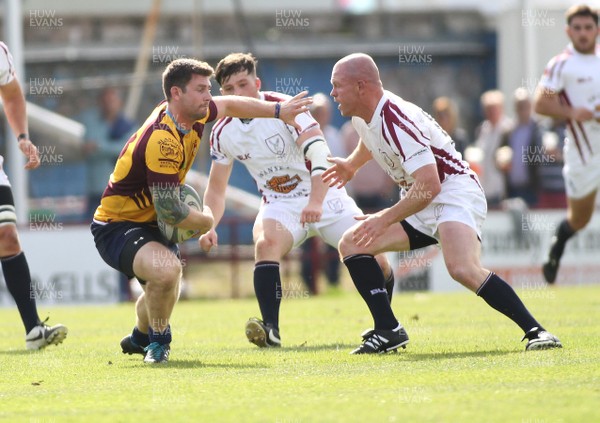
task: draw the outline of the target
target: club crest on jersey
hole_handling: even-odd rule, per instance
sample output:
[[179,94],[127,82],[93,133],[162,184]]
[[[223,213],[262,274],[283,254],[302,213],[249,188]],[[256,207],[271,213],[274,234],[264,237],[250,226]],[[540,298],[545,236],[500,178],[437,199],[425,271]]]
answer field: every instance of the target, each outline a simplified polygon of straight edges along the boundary
[[286,194],[290,192],[295,189],[302,180],[297,174],[292,177],[288,175],[280,176],[275,176],[267,181],[267,186],[273,191],[280,193]]
[[175,161],[181,161],[182,157],[182,153],[180,148],[180,144],[176,141],[172,139],[168,138],[164,138],[158,141],[159,149],[162,156],[167,159]]
[[285,142],[281,135],[277,134],[265,139],[265,142],[270,151],[278,156],[282,156],[285,152]]

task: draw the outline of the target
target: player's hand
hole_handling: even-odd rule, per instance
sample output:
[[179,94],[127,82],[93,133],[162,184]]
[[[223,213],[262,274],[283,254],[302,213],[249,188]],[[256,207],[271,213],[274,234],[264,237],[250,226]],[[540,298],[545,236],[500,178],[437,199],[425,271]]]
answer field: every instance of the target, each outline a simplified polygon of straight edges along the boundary
[[28,139],[21,138],[18,143],[20,151],[26,156],[28,160],[24,167],[26,170],[34,169],[40,166],[40,159],[38,150],[36,146]]
[[283,120],[285,123],[294,127],[299,131],[303,129],[295,120],[296,115],[308,111],[308,105],[312,103],[313,100],[312,97],[306,97],[309,91],[302,91],[295,96],[283,102],[281,102],[281,106],[279,115],[279,119]]
[[215,229],[210,229],[208,232],[200,236],[199,241],[199,245],[203,252],[209,252],[212,248],[218,246],[218,236]]
[[369,214],[355,217],[356,220],[363,221],[353,230],[353,241],[357,246],[368,247],[379,237],[383,235],[387,229],[389,225],[379,212],[375,214]]
[[344,187],[353,177],[356,171],[351,166],[349,160],[337,157],[328,157],[327,160],[334,164],[326,170],[322,175],[323,182],[329,185],[329,187],[333,187],[337,186],[338,189]]
[[309,203],[302,211],[300,221],[302,225],[309,223],[315,223],[320,221],[322,216],[322,204],[313,204]]
[[570,115],[570,119],[572,119],[578,122],[582,122],[593,119],[594,117],[594,113],[593,111],[586,108],[580,108],[573,108],[571,111]]

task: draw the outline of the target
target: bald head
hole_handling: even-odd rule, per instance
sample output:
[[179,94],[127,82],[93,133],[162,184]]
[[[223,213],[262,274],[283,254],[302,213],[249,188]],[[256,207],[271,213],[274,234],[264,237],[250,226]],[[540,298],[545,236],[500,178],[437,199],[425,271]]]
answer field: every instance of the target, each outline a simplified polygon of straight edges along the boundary
[[344,57],[338,61],[334,67],[333,72],[338,73],[341,78],[347,78],[354,82],[359,80],[380,85],[381,83],[378,69],[372,57],[363,53],[355,53]]
[[369,121],[379,102],[384,93],[378,69],[374,61],[369,55],[362,53],[354,53],[339,60],[335,65],[332,72],[331,81],[333,88],[330,94],[338,105],[338,109],[343,116],[357,116]]

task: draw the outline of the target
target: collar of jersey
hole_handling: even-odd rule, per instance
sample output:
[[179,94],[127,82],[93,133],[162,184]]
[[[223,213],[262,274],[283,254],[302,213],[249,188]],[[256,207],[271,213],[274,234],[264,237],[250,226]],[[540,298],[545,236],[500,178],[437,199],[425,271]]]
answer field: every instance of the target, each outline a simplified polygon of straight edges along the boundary
[[191,131],[189,130],[187,130],[180,126],[180,125],[172,114],[167,107],[165,110],[166,114],[168,115],[175,124],[175,125],[178,130],[179,131],[185,134],[187,134]]
[[388,99],[387,91],[384,91],[384,92],[378,103],[368,124],[366,125],[370,128],[374,127],[379,121],[379,117],[381,113],[381,111],[384,105]]

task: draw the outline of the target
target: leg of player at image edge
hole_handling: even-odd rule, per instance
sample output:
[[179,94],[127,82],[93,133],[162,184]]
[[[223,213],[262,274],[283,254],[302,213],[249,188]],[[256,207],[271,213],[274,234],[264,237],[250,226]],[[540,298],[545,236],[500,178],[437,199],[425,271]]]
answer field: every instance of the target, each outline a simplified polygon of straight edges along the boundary
[[37,311],[35,296],[31,286],[31,278],[28,264],[24,253],[22,252],[12,257],[5,257],[0,259],[5,280],[8,290],[13,297],[15,301],[26,331],[26,348],[29,350],[40,350],[50,345],[57,345],[63,342],[69,330],[64,325],[60,324],[49,326],[45,324],[48,319],[43,322],[39,319]]

